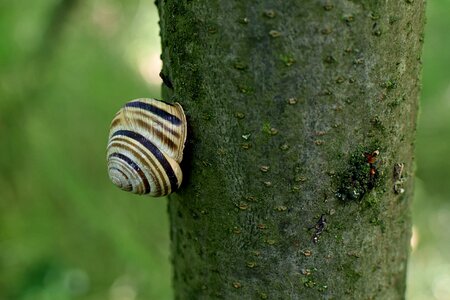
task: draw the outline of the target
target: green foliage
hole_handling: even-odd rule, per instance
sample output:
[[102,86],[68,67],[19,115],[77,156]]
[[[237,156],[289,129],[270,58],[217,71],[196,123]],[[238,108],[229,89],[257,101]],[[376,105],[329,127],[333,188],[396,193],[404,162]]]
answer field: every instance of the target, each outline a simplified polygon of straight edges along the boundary
[[450,259],[450,236],[447,229],[450,219],[450,187],[449,183],[450,173],[450,161],[447,157],[450,152],[450,129],[448,104],[450,100],[448,90],[450,79],[450,58],[447,54],[450,50],[450,41],[447,37],[449,22],[446,13],[450,8],[450,3],[443,1],[428,1],[427,6],[427,22],[423,58],[423,86],[416,146],[416,188],[413,206],[413,233],[415,238],[413,242],[413,250],[409,266],[409,275],[407,299],[446,299],[450,293],[449,283],[450,273],[448,266]]
[[[10,5],[0,5],[0,120],[0,214],[0,299],[126,299],[171,299],[168,219],[166,215],[166,199],[141,198],[118,190],[109,181],[106,171],[105,153],[109,124],[114,114],[125,101],[139,97],[159,97],[160,83],[147,84],[141,76],[137,64],[145,64],[146,56],[153,54],[159,58],[159,47],[156,10],[151,2],[129,1],[125,5],[120,1],[77,1],[77,5],[69,6],[62,4],[69,1],[40,0],[31,2],[9,1]],[[160,71],[156,65],[156,77]]]

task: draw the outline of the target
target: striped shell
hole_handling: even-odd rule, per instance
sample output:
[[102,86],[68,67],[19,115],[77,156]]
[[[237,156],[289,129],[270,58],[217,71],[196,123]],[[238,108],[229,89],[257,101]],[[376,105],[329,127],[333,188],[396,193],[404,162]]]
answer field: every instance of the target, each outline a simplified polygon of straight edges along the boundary
[[115,116],[111,124],[107,152],[108,173],[111,180],[114,184],[123,190],[138,194],[146,194],[157,197],[170,194],[179,187],[182,181],[182,172],[179,164],[182,160],[187,128],[186,119],[183,109],[179,103],[170,104],[159,100],[142,98],[130,101],[123,106]]

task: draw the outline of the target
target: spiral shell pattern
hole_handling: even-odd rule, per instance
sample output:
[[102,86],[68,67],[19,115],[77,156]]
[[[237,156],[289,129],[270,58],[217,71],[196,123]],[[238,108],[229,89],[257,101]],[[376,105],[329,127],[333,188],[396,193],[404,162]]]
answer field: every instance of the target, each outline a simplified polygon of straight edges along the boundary
[[168,195],[179,187],[182,181],[182,172],[179,164],[183,157],[183,152],[187,129],[186,118],[180,103],[168,103],[154,99],[143,98],[130,101],[123,106],[115,116],[111,124],[107,152],[107,160],[109,177],[114,184],[123,190],[138,194],[146,194],[156,197]]

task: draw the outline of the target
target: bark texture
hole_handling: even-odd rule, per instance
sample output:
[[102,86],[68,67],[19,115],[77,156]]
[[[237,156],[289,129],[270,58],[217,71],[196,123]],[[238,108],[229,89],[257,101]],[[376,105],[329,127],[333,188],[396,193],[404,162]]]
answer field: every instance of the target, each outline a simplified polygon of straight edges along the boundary
[[411,224],[409,212],[413,189],[413,161],[414,137],[420,85],[420,60],[424,19],[424,0],[377,1],[369,0],[310,1],[287,0],[283,1],[157,0],[161,27],[163,72],[174,88],[164,87],[165,100],[174,99],[182,104],[188,116],[189,133],[184,163],[184,182],[180,191],[169,198],[175,295],[180,299],[403,299]]

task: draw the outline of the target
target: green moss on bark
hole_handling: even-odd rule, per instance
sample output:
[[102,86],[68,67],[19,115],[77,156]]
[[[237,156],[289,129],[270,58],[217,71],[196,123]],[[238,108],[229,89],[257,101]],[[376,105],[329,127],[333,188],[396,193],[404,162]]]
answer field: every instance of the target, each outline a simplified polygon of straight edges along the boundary
[[[424,1],[293,1],[251,1],[159,0],[164,72],[171,80],[174,89],[163,89],[165,99],[174,98],[183,105],[188,116],[189,134],[183,166],[185,176],[183,186],[169,201],[175,293],[178,299],[318,299],[399,299],[403,298],[410,231],[409,206],[413,188],[412,171],[413,145],[419,88],[419,80],[424,8]],[[315,244],[313,228],[321,214],[326,216],[327,226]],[[404,163],[401,197],[396,191],[399,180],[392,172],[397,163]],[[377,150],[381,152],[376,162],[370,163],[367,156]],[[351,195],[356,188],[358,195],[348,202],[336,194]]]
[[337,198],[343,201],[361,200],[371,191],[375,188],[380,186],[384,175],[382,164],[382,156],[380,153],[379,147],[372,147],[366,148],[360,147],[353,153],[352,153],[345,168],[337,177],[337,191],[335,195]]

